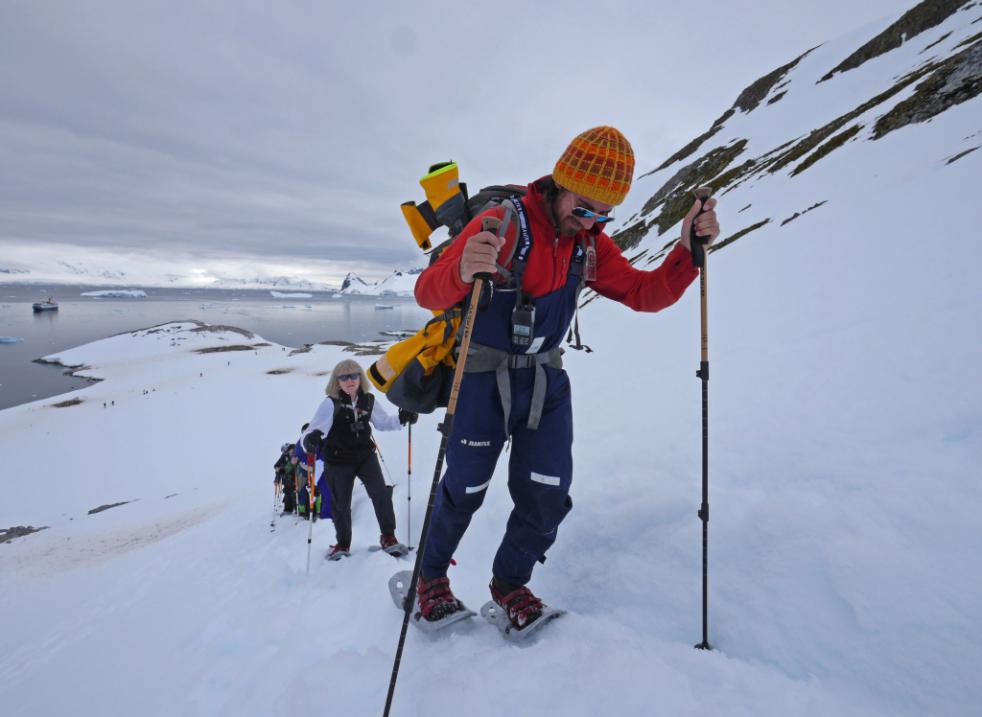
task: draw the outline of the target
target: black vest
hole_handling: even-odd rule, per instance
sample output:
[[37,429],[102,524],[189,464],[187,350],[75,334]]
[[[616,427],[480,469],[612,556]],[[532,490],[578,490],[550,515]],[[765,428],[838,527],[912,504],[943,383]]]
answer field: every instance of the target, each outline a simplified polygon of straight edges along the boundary
[[332,426],[326,437],[323,453],[324,461],[329,464],[360,464],[372,454],[374,447],[371,430],[370,419],[374,405],[374,395],[359,390],[357,402],[353,412],[351,398],[347,393],[340,390],[338,396],[330,396],[334,406],[334,412]]

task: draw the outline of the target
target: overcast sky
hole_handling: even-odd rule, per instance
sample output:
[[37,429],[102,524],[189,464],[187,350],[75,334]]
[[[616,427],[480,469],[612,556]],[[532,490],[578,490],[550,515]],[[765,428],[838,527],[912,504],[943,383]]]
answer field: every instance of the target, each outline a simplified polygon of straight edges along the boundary
[[571,137],[590,126],[609,123],[621,129],[634,145],[640,175],[707,128],[749,83],[815,45],[872,22],[872,35],[916,2],[891,0],[796,2],[781,0],[478,3],[398,2],[189,2],[0,0],[0,266],[27,267],[53,255],[112,268],[140,266],[164,272],[244,276],[288,274],[335,282],[351,269],[373,280],[421,261],[398,207],[402,201],[424,199],[417,181],[433,161],[456,159],[469,186],[526,181],[548,173]]

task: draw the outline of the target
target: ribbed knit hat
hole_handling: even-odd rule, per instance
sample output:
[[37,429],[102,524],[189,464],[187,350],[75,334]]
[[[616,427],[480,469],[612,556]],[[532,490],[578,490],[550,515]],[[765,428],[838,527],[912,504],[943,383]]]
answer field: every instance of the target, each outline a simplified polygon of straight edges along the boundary
[[612,205],[623,203],[630,189],[634,168],[634,155],[630,144],[621,132],[612,127],[600,126],[588,130],[575,137],[557,162],[553,171],[553,179],[562,187],[586,198]]

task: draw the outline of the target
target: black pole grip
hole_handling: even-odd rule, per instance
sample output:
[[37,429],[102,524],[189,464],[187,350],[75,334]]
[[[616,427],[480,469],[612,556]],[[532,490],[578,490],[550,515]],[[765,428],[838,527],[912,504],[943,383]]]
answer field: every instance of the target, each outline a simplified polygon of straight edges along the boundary
[[[694,219],[690,227],[689,236],[693,266],[700,268],[705,265],[705,249],[704,242],[708,240],[696,235]],[[695,198],[700,202],[700,210],[696,216],[705,211],[704,206],[705,202],[712,196],[713,190],[711,187],[706,186],[696,188],[692,193]]]
[[481,281],[482,283],[480,298],[478,307],[479,311],[484,311],[491,302],[493,296],[494,286],[492,280],[492,274],[488,272],[479,272],[474,275],[474,281]]

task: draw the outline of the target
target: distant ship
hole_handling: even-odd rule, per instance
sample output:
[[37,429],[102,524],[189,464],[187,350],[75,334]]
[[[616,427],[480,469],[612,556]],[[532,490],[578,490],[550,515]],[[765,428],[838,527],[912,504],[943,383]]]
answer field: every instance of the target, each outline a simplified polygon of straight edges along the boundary
[[376,303],[374,307],[376,311],[377,310],[389,310],[394,309],[394,306],[390,304]]
[[59,309],[58,303],[50,296],[46,301],[33,303],[33,312],[54,311]]

